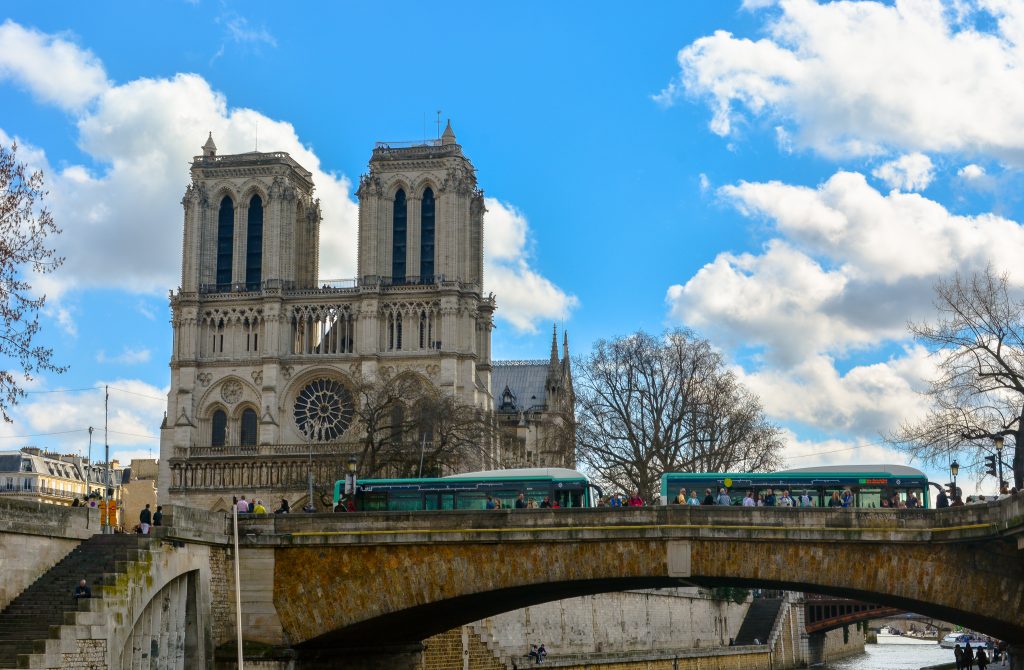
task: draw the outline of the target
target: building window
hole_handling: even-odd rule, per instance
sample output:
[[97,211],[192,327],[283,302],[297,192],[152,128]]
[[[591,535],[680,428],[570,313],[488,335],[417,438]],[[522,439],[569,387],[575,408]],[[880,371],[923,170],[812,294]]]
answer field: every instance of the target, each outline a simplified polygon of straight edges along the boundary
[[435,218],[435,201],[432,189],[427,188],[423,194],[421,205],[421,237],[420,260],[420,283],[432,283],[434,279],[434,266]]
[[393,283],[400,284],[405,282],[406,270],[407,209],[406,194],[400,188],[395,195],[393,217],[392,279]]
[[263,209],[262,200],[259,195],[253,195],[249,203],[247,227],[246,285],[246,290],[252,291],[259,290],[261,281],[263,226]]
[[211,425],[212,429],[211,434],[211,446],[225,446],[226,440],[227,416],[225,412],[218,409],[213,414]]
[[229,196],[225,196],[221,201],[218,218],[217,252],[216,265],[216,283],[219,290],[230,290],[232,278],[233,236],[234,228],[234,211],[233,202]]
[[258,424],[256,412],[250,408],[246,408],[241,415],[240,428],[240,444],[243,446],[255,446],[257,443],[257,438]]

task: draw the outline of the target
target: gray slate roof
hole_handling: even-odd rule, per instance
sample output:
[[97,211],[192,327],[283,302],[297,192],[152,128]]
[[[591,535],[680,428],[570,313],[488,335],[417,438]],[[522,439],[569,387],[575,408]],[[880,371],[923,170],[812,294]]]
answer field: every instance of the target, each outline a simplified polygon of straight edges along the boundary
[[523,411],[535,406],[542,406],[546,404],[546,384],[549,368],[549,362],[544,360],[509,360],[509,361],[492,361],[491,390],[495,409],[500,410],[502,402],[502,394],[507,386],[513,393],[517,410]]

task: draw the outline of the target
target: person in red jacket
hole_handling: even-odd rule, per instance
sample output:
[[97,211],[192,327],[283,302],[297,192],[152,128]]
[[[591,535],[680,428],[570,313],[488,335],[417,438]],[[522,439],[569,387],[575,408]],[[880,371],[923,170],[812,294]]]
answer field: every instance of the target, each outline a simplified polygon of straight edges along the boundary
[[640,496],[638,491],[634,491],[634,494],[630,498],[628,502],[628,506],[633,507],[638,507],[644,505],[644,501]]

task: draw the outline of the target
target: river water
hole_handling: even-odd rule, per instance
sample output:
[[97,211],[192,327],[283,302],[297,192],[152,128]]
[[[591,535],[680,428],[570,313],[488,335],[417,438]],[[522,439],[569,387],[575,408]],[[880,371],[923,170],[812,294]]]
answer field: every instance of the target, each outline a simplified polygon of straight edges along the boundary
[[828,670],[917,670],[923,667],[954,661],[952,650],[942,649],[937,642],[908,641],[894,644],[865,644],[865,653],[827,664]]

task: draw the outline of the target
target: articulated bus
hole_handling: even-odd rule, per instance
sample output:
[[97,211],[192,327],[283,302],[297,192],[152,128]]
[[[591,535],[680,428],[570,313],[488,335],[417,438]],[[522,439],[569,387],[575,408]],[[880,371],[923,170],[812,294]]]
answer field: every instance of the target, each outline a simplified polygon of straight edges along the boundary
[[[466,473],[440,478],[392,479],[366,479],[357,481],[355,500],[356,511],[398,511],[486,509],[487,496],[500,501],[502,508],[513,508],[519,493],[523,493],[527,502],[532,500],[538,508],[546,497],[561,507],[592,507],[594,500],[587,477],[577,471],[563,468],[523,468]],[[338,503],[344,491],[344,480],[337,480],[334,491],[334,505]]]
[[720,488],[727,488],[734,504],[741,504],[746,491],[752,491],[763,494],[770,488],[778,495],[787,488],[794,498],[807,490],[815,506],[827,506],[834,490],[841,493],[848,487],[854,495],[854,505],[860,507],[879,507],[882,496],[890,497],[897,492],[905,501],[908,493],[914,492],[924,507],[930,507],[929,483],[925,474],[917,469],[901,465],[847,465],[806,468],[767,473],[664,473],[661,482],[661,499],[663,504],[675,498],[681,488],[698,490],[702,500],[706,489],[711,489],[716,497]]

